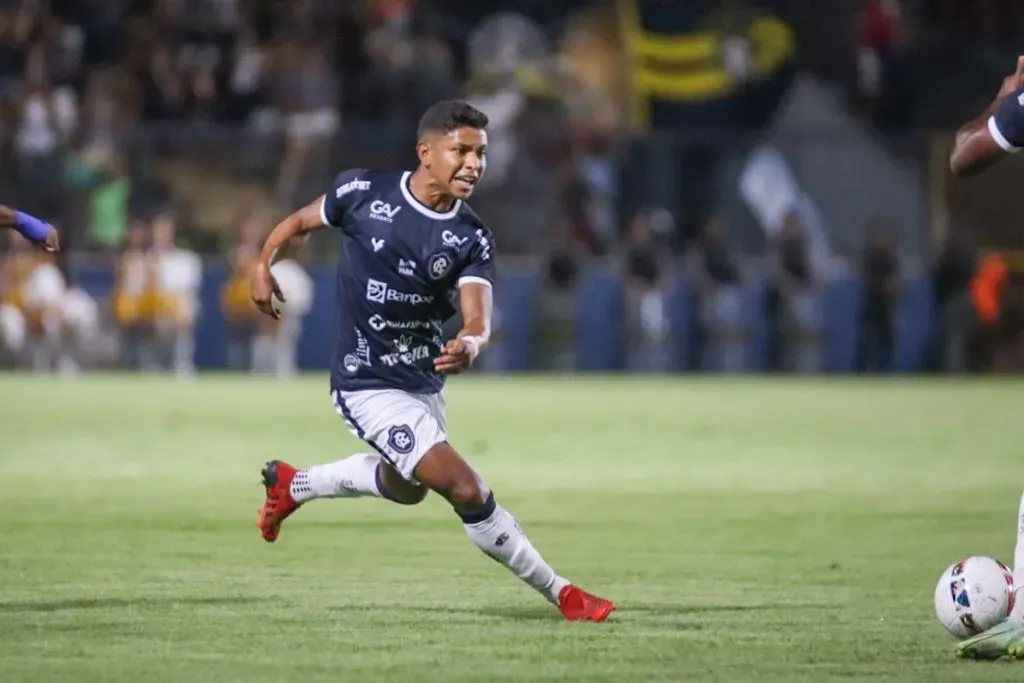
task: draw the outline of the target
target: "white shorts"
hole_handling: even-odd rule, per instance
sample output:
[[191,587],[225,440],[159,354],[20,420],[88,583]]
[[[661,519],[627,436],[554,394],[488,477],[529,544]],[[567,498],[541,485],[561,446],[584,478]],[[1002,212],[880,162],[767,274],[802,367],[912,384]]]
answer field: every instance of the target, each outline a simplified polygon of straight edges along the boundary
[[413,474],[420,461],[433,446],[447,440],[444,394],[413,394],[391,389],[372,389],[351,392],[341,391],[331,392],[336,412],[343,418],[354,435],[370,444],[401,476],[411,482],[416,483]]

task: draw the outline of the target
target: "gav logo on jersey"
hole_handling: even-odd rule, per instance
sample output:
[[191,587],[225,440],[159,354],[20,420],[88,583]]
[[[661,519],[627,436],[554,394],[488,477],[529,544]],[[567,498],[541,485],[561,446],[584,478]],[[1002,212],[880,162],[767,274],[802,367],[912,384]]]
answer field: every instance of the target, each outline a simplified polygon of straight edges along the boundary
[[367,300],[378,303],[392,302],[403,303],[414,305],[427,304],[432,304],[435,298],[431,295],[423,295],[416,293],[411,293],[401,292],[389,287],[386,283],[373,279],[368,279],[367,284],[366,296]]
[[393,344],[396,349],[396,352],[379,356],[379,361],[389,367],[393,367],[399,364],[410,365],[430,357],[430,351],[431,347],[428,345],[423,345],[412,347],[413,338],[407,335],[403,335],[399,338],[392,341]]
[[432,326],[429,321],[420,320],[398,321],[388,320],[377,314],[368,319],[369,326],[374,330],[380,332],[386,329],[404,330],[409,329],[430,329]]
[[439,280],[445,276],[450,270],[454,262],[451,256],[444,252],[438,252],[431,256],[428,261],[428,272],[431,278],[435,280]]
[[454,247],[461,247],[467,242],[469,238],[461,238],[456,235],[450,230],[444,230],[441,235],[442,241],[445,246]]
[[370,218],[386,222],[391,223],[393,219],[401,209],[401,205],[393,207],[389,204],[380,200],[376,200],[370,204]]

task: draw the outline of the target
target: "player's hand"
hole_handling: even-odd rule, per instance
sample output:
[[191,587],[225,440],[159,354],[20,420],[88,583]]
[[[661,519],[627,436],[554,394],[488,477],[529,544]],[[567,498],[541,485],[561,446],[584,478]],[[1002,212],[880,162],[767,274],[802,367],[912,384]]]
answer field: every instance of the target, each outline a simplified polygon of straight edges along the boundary
[[44,251],[52,253],[59,252],[60,248],[59,239],[59,234],[56,228],[51,225],[48,227],[48,231],[44,239],[40,244],[40,246]]
[[434,359],[434,368],[436,372],[443,374],[457,374],[467,369],[472,363],[473,358],[470,350],[466,344],[459,339],[455,339],[448,342],[442,349],[442,355]]
[[252,300],[261,312],[275,319],[280,319],[280,313],[274,306],[272,297],[276,296],[283,304],[286,300],[275,278],[266,264],[260,263],[254,267],[251,277],[250,288]]
[[1009,95],[1021,89],[1024,85],[1024,56],[1019,56],[1017,62],[1016,71],[1011,75],[1005,78],[998,95],[1000,99]]

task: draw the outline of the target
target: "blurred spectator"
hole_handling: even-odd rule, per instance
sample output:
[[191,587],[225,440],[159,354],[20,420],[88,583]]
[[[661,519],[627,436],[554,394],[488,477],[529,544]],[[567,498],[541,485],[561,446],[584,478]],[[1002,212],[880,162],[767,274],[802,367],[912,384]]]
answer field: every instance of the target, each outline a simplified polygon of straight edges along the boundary
[[978,367],[983,371],[993,371],[1003,373],[1024,371],[1024,289],[1021,282],[1006,282],[1000,297],[1000,311],[996,341],[997,346],[994,354],[992,365]]
[[697,276],[698,286],[698,334],[700,354],[700,365],[702,369],[730,373],[740,372],[743,368],[747,337],[747,324],[744,313],[742,284],[737,264],[729,247],[723,219],[716,216],[706,224],[698,239],[696,250],[698,258]]
[[630,223],[625,250],[626,261],[625,270],[626,331],[628,340],[627,368],[634,371],[663,372],[668,370],[670,354],[667,344],[670,330],[670,323],[667,310],[667,285],[659,255],[660,250],[652,224],[656,219],[651,211],[639,212]]
[[905,31],[902,13],[901,0],[861,0],[857,15],[858,79],[861,95],[868,106],[874,125],[888,129],[906,126],[912,113],[912,90],[908,71],[909,67],[905,39]]
[[978,323],[973,336],[970,368],[975,371],[987,371],[992,369],[1001,342],[1011,336],[1009,326],[1004,315],[1005,294],[1009,283],[1009,268],[1005,259],[997,252],[983,258],[970,284],[971,298]]
[[541,290],[536,299],[536,328],[539,333],[535,357],[535,369],[562,372],[569,372],[576,368],[576,340],[579,310],[578,295],[578,284],[579,266],[567,248],[562,247],[555,250],[547,257],[541,283]]
[[322,176],[330,156],[331,144],[340,125],[338,110],[340,84],[324,46],[287,40],[278,47],[272,74],[271,98],[274,107],[284,115],[285,139],[286,145],[276,192],[279,201],[288,207],[297,205],[302,202],[301,188]]
[[242,220],[237,231],[235,243],[228,253],[228,258],[231,276],[220,292],[221,311],[227,323],[227,368],[238,370],[250,367],[252,339],[263,317],[250,299],[249,285],[252,266],[256,263],[265,236],[264,223],[260,215],[253,213]]
[[822,314],[821,307],[804,227],[799,214],[791,211],[785,218],[774,244],[773,272],[767,293],[767,315],[770,332],[770,369],[802,373],[820,371]]
[[948,237],[930,271],[932,292],[936,313],[936,318],[928,361],[929,370],[959,373],[968,371],[970,340],[977,324],[977,318],[972,304],[970,288],[977,257],[966,231],[958,231]]
[[145,358],[145,352],[152,347],[153,298],[152,289],[152,271],[148,259],[149,241],[151,236],[147,222],[137,219],[130,224],[124,246],[116,258],[115,269],[116,277],[110,300],[110,307],[119,332],[122,366],[153,370],[156,364],[155,359]]
[[180,376],[190,376],[194,374],[195,330],[199,314],[199,288],[201,284],[202,264],[196,253],[176,245],[177,221],[172,213],[162,213],[154,218],[151,223],[150,260],[153,276],[152,284],[154,292],[153,328],[155,337],[157,359],[161,366],[169,355],[170,367]]
[[169,45],[162,43],[154,46],[149,54],[143,71],[139,76],[141,85],[142,115],[145,120],[155,122],[183,120],[189,115],[191,108],[191,101],[185,76],[177,67],[174,61],[172,49]]
[[891,372],[894,367],[894,320],[895,308],[901,288],[899,267],[891,225],[876,219],[868,226],[867,239],[861,257],[861,273],[864,289],[861,313],[860,337],[858,346],[856,368],[860,372]]
[[61,188],[52,180],[60,175],[60,154],[71,140],[78,121],[78,105],[75,91],[69,86],[55,87],[47,64],[45,46],[39,42],[31,47],[27,55],[23,85],[23,95],[20,99],[19,120],[15,135],[15,147],[18,171],[18,189],[21,203],[41,213],[52,213],[57,207]]

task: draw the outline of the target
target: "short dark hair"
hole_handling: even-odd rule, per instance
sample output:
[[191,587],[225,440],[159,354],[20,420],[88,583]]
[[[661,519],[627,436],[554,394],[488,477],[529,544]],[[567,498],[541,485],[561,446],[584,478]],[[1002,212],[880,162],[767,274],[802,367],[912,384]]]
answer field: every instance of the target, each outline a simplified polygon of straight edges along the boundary
[[418,135],[421,139],[426,133],[439,133],[446,134],[460,127],[467,127],[479,129],[485,129],[489,122],[488,116],[463,100],[445,100],[437,103],[428,108],[419,121]]

